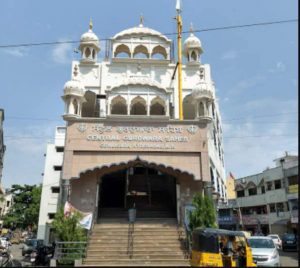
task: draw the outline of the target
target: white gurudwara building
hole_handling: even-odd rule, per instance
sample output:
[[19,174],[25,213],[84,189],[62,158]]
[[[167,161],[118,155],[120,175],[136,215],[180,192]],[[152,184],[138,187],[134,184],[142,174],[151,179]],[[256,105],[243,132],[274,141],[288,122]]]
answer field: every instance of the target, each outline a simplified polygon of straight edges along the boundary
[[[183,120],[179,120],[178,81],[177,61],[174,57],[174,44],[168,37],[157,31],[144,26],[142,19],[139,26],[123,30],[107,40],[105,48],[100,47],[100,40],[94,32],[91,22],[88,31],[81,36],[79,48],[81,54],[80,59],[72,62],[71,80],[65,83],[62,99],[66,108],[63,117],[66,122],[66,129],[61,179],[62,204],[67,200],[75,207],[84,212],[93,212],[94,219],[99,222],[108,217],[118,218],[127,217],[127,210],[134,206],[137,210],[137,218],[174,218],[179,225],[183,224],[185,217],[185,208],[191,204],[194,194],[198,192],[217,194],[219,203],[227,200],[226,191],[221,116],[219,110],[214,83],[211,76],[210,66],[201,62],[202,44],[192,30],[183,43],[184,62],[182,69]],[[101,49],[105,49],[103,58],[98,57]]]

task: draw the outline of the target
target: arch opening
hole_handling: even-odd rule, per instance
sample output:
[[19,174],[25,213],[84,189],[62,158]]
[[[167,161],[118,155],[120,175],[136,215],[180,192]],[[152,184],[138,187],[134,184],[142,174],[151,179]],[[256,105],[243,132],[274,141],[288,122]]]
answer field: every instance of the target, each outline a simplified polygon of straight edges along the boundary
[[114,98],[111,103],[111,114],[122,115],[127,115],[127,106],[125,98],[120,96],[118,96]]
[[129,58],[131,57],[131,53],[129,47],[123,44],[118,46],[117,46],[114,53],[114,57],[119,58]]
[[146,102],[142,97],[138,96],[137,97],[133,99],[131,103],[131,107],[130,114],[133,115],[146,115],[147,113]]

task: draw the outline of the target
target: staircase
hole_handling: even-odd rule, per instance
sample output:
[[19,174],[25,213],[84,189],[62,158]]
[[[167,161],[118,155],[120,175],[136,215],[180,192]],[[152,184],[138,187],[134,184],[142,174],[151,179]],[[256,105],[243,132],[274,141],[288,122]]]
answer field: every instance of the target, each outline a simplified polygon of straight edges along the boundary
[[117,218],[103,218],[100,223],[95,224],[90,237],[86,258],[82,261],[84,266],[129,267],[160,267],[165,266],[172,267],[190,267],[189,259],[185,257],[183,232],[178,227],[176,219],[172,218],[146,218],[138,219],[132,227],[134,228],[132,236],[129,235],[130,227],[127,219]]

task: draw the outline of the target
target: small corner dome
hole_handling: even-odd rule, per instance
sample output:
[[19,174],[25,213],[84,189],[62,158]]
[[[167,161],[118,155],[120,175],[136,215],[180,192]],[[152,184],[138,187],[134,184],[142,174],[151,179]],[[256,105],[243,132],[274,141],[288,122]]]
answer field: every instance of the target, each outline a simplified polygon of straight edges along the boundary
[[83,46],[88,45],[93,45],[99,50],[100,50],[99,41],[99,39],[96,34],[92,31],[92,26],[93,28],[92,22],[90,22],[89,29],[86,33],[82,34],[81,38],[80,39],[80,50]]
[[200,39],[197,37],[196,37],[192,32],[189,37],[185,40],[184,45],[184,47],[185,51],[186,51],[190,49],[198,49],[201,54],[203,51]]
[[83,96],[84,94],[84,88],[80,81],[76,80],[71,80],[67,82],[66,82],[64,86],[64,95],[74,95]]
[[193,98],[196,99],[208,99],[213,100],[213,96],[212,92],[208,89],[207,84],[205,82],[201,82],[193,89],[192,94]]
[[64,86],[64,95],[74,95],[83,96],[84,94],[84,87],[80,80],[78,80],[77,76],[76,78],[77,74],[77,66],[75,66],[74,76],[72,79],[72,80],[66,82]]

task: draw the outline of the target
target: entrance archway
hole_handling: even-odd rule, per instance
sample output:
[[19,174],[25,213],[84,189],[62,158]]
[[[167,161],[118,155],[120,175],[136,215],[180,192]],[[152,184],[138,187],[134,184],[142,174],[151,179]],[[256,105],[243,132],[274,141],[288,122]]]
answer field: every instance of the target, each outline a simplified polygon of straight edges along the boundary
[[161,171],[157,168],[148,166],[140,162],[135,162],[134,165],[129,165],[120,170],[114,172],[108,173],[101,178],[99,201],[98,208],[99,206],[99,217],[127,217],[127,209],[134,207],[137,209],[138,217],[144,218],[161,217],[172,217],[176,218],[177,205],[176,192],[176,177]]

